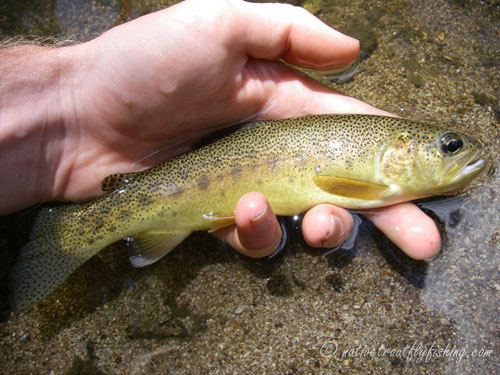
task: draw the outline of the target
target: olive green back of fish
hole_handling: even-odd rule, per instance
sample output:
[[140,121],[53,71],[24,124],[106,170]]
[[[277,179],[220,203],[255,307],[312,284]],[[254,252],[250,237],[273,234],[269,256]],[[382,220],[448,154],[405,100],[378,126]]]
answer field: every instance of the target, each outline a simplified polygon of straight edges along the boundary
[[[42,210],[38,216],[29,242],[23,249],[10,277],[12,307],[17,310],[29,307],[47,296],[64,281],[67,276],[96,253],[108,245],[124,237],[134,237],[140,251],[130,259],[135,266],[143,266],[154,262],[176,246],[193,231],[217,229],[233,222],[233,209],[238,199],[246,192],[259,191],[265,194],[276,214],[289,215],[301,212],[318,203],[331,203],[350,208],[376,207],[419,197],[419,190],[414,188],[416,173],[406,171],[407,166],[420,163],[423,157],[425,169],[439,171],[447,156],[439,155],[439,137],[444,129],[397,118],[357,115],[322,115],[256,123],[204,147],[177,157],[143,172],[113,176],[104,181],[103,186],[109,191],[101,198],[90,202]],[[464,135],[464,147],[473,151],[481,146]],[[422,184],[420,196],[430,195]],[[409,160],[408,155],[417,160]]]

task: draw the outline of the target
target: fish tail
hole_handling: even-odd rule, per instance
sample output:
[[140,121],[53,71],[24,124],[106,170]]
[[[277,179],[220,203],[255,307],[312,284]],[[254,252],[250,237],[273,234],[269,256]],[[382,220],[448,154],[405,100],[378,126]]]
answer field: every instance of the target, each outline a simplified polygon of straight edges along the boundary
[[83,262],[76,257],[69,254],[62,249],[61,244],[46,237],[42,237],[31,241],[23,247],[19,256],[11,272],[9,280],[10,297],[11,307],[13,311],[23,310],[35,304],[49,295]]
[[74,231],[76,219],[82,211],[78,209],[77,204],[50,210],[42,210],[37,217],[28,243],[22,248],[9,277],[10,304],[13,311],[23,310],[37,303],[48,296],[63,283],[65,279],[79,267],[104,247],[102,241],[95,240],[95,235],[92,240],[93,244],[88,242],[88,236],[83,236]]

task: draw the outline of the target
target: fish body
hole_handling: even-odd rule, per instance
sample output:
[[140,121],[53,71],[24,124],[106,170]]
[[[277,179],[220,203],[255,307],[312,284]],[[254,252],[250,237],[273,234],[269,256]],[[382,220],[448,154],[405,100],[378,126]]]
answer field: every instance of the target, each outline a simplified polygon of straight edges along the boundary
[[133,266],[143,266],[154,262],[174,248],[193,231],[217,229],[234,223],[233,211],[238,199],[247,192],[256,191],[265,194],[274,212],[279,215],[294,215],[320,203],[329,203],[351,209],[379,207],[461,189],[482,172],[487,166],[480,143],[471,137],[441,127],[398,118],[363,115],[318,115],[281,120],[257,122],[199,149],[176,157],[145,171],[108,177],[102,184],[109,191],[101,198],[88,202],[41,210],[35,221],[29,242],[22,250],[10,278],[12,307],[16,310],[31,306],[50,294],[78,267],[109,244],[126,237],[134,238],[140,251],[131,257]]

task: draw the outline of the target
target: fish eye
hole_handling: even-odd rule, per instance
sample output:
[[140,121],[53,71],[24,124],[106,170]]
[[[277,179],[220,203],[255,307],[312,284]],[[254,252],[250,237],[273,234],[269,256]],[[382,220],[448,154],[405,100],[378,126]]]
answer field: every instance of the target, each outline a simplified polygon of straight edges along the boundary
[[458,152],[462,149],[463,145],[463,141],[460,136],[455,133],[451,132],[447,132],[442,134],[439,140],[440,146],[441,151],[445,154],[450,155],[454,154]]

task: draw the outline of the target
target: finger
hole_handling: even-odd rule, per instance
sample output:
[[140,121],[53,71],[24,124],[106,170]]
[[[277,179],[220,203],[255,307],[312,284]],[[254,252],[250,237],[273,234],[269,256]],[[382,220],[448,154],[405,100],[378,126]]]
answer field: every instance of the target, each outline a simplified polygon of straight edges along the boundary
[[352,217],[348,211],[339,207],[326,204],[321,204],[310,209],[304,216],[302,224],[302,230],[304,239],[310,246],[315,247],[331,248],[340,244],[346,240],[352,229],[353,222]]
[[238,202],[235,209],[235,225],[221,229],[213,233],[217,237],[223,240],[232,247],[244,255],[255,258],[271,255],[276,249],[280,242],[282,233],[281,228],[264,195],[255,192],[251,192],[244,195]]
[[239,23],[239,29],[243,30],[244,34],[242,39],[245,43],[249,56],[260,59],[271,59],[282,58],[288,62],[297,65],[314,68],[337,68],[346,65],[357,57],[359,50],[359,42],[355,39],[347,36],[333,29],[302,8],[284,4],[269,4],[243,3],[240,9],[244,12],[238,22],[246,21],[244,27]]
[[250,59],[245,66],[244,77],[238,98],[241,111],[247,110],[255,106],[260,108],[255,116],[260,119],[272,119],[305,115],[310,114],[339,113],[346,114],[350,113],[395,116],[387,112],[376,108],[359,100],[331,89],[278,63],[278,62]]
[[440,237],[439,232],[433,220],[425,214],[415,205],[411,203],[402,203],[397,205],[367,211],[363,213],[365,217],[372,221],[391,241],[409,256],[415,259],[427,259],[437,254],[440,248]]

